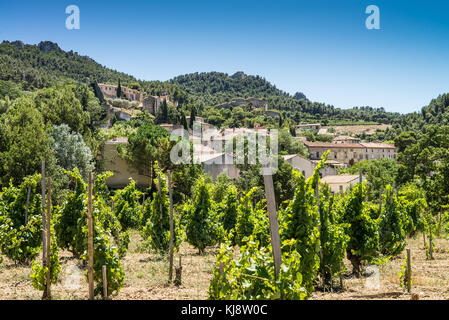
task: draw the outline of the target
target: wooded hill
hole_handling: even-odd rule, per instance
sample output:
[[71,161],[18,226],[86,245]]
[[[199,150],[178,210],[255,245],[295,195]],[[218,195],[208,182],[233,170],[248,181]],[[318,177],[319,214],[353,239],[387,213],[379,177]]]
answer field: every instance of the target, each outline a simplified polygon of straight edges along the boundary
[[235,99],[252,97],[266,100],[268,104],[268,109],[280,111],[284,118],[297,122],[317,120],[323,124],[336,124],[346,122],[363,122],[393,124],[396,131],[409,130],[418,130],[426,124],[449,124],[449,95],[444,95],[434,100],[420,112],[403,115],[388,112],[381,108],[374,108],[367,106],[356,107],[349,109],[341,109],[322,103],[309,101],[303,93],[299,92],[293,95],[279,89],[273,84],[259,76],[247,75],[240,71],[232,75],[218,72],[195,73],[178,76],[168,81],[145,81],[139,80],[132,76],[106,67],[86,56],[82,56],[75,52],[62,50],[56,43],[45,41],[35,45],[24,44],[20,41],[3,41],[0,45],[0,80],[11,81],[20,85],[23,90],[31,91],[51,86],[68,79],[85,82],[92,81],[116,84],[120,78],[122,85],[143,91],[147,94],[156,95],[167,93],[182,106],[194,105],[200,115],[206,110],[221,104],[230,102]]

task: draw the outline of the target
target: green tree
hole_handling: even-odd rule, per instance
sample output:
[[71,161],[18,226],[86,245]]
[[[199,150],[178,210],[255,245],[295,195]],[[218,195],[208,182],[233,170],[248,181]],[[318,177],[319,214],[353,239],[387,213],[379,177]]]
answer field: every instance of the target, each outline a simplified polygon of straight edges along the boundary
[[41,162],[44,158],[48,163],[52,163],[54,158],[53,154],[49,146],[49,139],[42,116],[34,106],[34,104],[29,97],[24,97],[16,100],[13,107],[12,107],[0,117],[0,158],[3,184],[7,184],[10,178],[17,182],[28,176],[40,171],[41,167]]
[[79,133],[72,133],[68,125],[64,124],[58,126],[54,126],[52,131],[50,133],[50,146],[54,151],[57,161],[57,165],[61,166],[64,169],[70,171],[77,167],[84,178],[87,178],[88,172],[93,170],[93,165],[92,163],[93,159],[91,151],[84,141],[82,137]]

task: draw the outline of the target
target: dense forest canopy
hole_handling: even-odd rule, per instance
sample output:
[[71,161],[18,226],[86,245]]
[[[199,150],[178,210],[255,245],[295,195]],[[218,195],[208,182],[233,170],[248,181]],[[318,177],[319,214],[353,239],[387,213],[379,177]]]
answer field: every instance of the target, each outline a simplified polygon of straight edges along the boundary
[[351,109],[341,109],[321,103],[309,101],[303,93],[297,93],[293,96],[286,92],[282,91],[262,77],[249,75],[241,76],[241,72],[237,72],[240,76],[230,75],[218,72],[209,72],[205,73],[193,73],[176,77],[169,82],[178,85],[183,90],[188,93],[192,102],[200,107],[209,107],[228,102],[236,98],[248,98],[252,97],[264,99],[268,101],[268,108],[283,112],[285,116],[297,122],[305,121],[322,120],[326,121],[335,120],[363,121],[389,124],[400,114],[387,112],[382,108],[374,108],[366,106],[359,107],[355,107]]

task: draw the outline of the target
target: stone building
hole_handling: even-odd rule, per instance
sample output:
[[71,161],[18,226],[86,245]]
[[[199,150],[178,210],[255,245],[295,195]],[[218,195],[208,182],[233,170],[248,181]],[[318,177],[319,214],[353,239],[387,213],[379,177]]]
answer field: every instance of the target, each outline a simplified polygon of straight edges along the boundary
[[173,105],[175,107],[179,106],[177,101],[171,101],[168,94],[163,94],[165,95],[157,96],[149,96],[144,98],[143,101],[143,110],[145,110],[154,115],[156,115],[159,111],[161,107],[164,100],[169,104]]
[[105,171],[110,171],[115,174],[107,180],[106,183],[109,187],[116,188],[123,188],[129,184],[129,177],[136,181],[136,185],[143,187],[149,187],[150,177],[129,166],[126,160],[122,159],[119,154],[117,148],[118,145],[124,145],[128,143],[128,139],[126,137],[122,137],[106,141],[105,143],[102,155],[103,167]]
[[357,162],[364,160],[372,160],[384,158],[396,159],[397,155],[397,151],[394,145],[381,143],[336,143],[314,142],[305,141],[304,143],[308,149],[310,155],[310,159],[315,160],[319,160],[326,151],[330,150],[329,160],[334,160],[345,164],[352,165]]
[[[143,92],[125,87],[121,86],[122,93],[121,97],[130,101],[137,102],[141,107],[143,103]],[[118,86],[116,85],[103,84],[98,84],[98,85],[105,99],[117,99],[117,90]]]
[[[302,173],[307,180],[312,175],[315,169],[319,162],[319,161],[310,160],[295,154],[291,155],[286,155],[282,156],[284,160],[292,165],[294,169],[295,169]],[[335,175],[338,173],[336,169],[337,165],[332,161],[328,161],[323,169],[321,170],[320,175],[322,177],[329,175]]]
[[234,160],[232,154],[222,153],[203,153],[201,154],[194,154],[195,161],[198,161],[202,166],[205,172],[211,176],[214,182],[221,173],[225,173],[229,177],[232,179],[238,179],[240,172],[238,168],[233,164]]
[[[321,181],[322,184],[327,184],[331,187],[330,188],[333,193],[344,192],[357,183],[359,183],[360,179],[359,175],[330,175],[322,178]],[[362,181],[366,180],[365,179],[362,175]]]

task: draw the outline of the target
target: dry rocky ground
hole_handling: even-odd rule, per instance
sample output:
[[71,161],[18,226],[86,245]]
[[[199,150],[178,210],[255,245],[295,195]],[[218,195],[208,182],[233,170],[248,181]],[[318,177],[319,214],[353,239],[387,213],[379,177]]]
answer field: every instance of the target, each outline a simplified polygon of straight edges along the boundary
[[[154,254],[145,253],[141,249],[141,238],[137,233],[133,233],[128,253],[122,261],[125,273],[125,286],[114,299],[155,299],[207,299],[207,293],[217,250],[211,247],[204,255],[199,256],[196,250],[189,245],[184,243],[179,250],[182,257],[182,285],[178,287],[171,285],[167,285],[168,273],[168,265],[167,258]],[[435,260],[427,260],[422,239],[419,235],[416,239],[408,239],[408,246],[411,250],[412,257],[413,279],[412,293],[418,294],[420,299],[449,299],[449,245],[447,239],[436,239]],[[399,257],[392,259],[378,267],[378,278],[373,276],[357,278],[351,276],[348,270],[344,275],[345,291],[339,293],[338,288],[333,292],[316,291],[310,299],[411,299],[411,295],[400,287],[398,275],[405,257],[405,250]],[[5,258],[0,267],[0,299],[40,299],[41,292],[33,288],[30,277],[31,266],[15,266],[13,262]],[[68,251],[60,253],[62,272],[60,279],[56,285],[52,286],[53,299],[86,299],[88,295],[87,283],[84,277],[85,269],[79,261],[73,258]],[[350,262],[345,260],[345,265],[350,269]],[[175,265],[179,263],[178,256],[175,256]]]
[[323,127],[323,129],[330,130],[328,129],[333,128],[338,135],[349,135],[364,134],[362,133],[369,134],[373,134],[378,130],[384,131],[388,128],[392,126],[390,125],[382,124],[380,125],[353,125],[333,126]]

